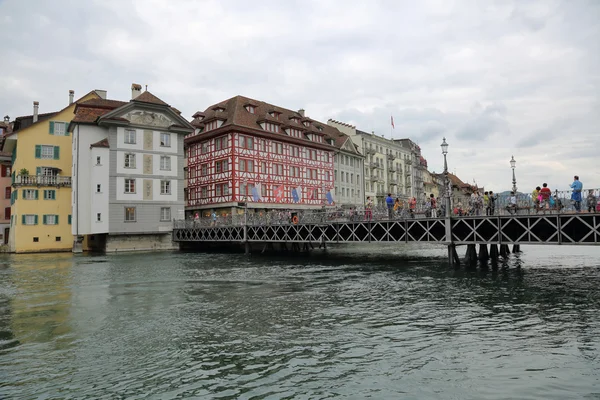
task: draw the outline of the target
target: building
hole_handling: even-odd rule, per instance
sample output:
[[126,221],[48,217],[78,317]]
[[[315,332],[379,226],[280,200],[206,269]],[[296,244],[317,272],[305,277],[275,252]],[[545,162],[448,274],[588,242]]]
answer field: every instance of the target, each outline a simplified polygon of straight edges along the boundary
[[192,123],[196,128],[196,132],[186,138],[188,165],[187,209],[188,215],[198,213],[208,215],[213,208],[220,214],[238,215],[243,212],[238,206],[246,207],[251,210],[264,209],[317,209],[334,204],[334,155],[337,149],[326,140],[337,135],[337,130],[305,116],[304,110],[294,111],[241,96],[237,96],[206,108],[205,112],[197,112]]
[[[3,191],[3,193],[0,197],[0,245],[7,245],[9,236],[10,228],[11,207],[12,183],[11,175],[12,167],[12,154],[0,152],[0,187]],[[12,131],[12,125],[8,116],[5,116],[3,121],[0,121],[0,149],[2,148],[2,144],[4,141],[4,137]]]
[[364,186],[365,196],[371,197],[375,203],[380,205],[384,204],[388,193],[395,197],[406,199],[410,197],[417,197],[417,192],[414,187],[416,178],[413,174],[413,160],[418,154],[408,147],[410,139],[395,140],[358,130],[354,126],[338,121],[330,119],[328,124],[347,134],[357,146],[360,152],[365,155],[364,166]]
[[69,128],[73,138],[73,164],[72,233],[75,238],[73,251],[88,250],[112,251],[127,250],[171,249],[177,247],[171,242],[172,220],[184,218],[184,155],[183,144],[184,136],[195,131],[189,122],[180,115],[179,111],[147,91],[142,93],[140,85],[132,84],[132,100],[125,102],[102,98],[79,102],[75,109],[75,116]]
[[106,96],[104,91],[91,91],[77,101],[73,100],[74,92],[69,90],[69,102],[61,111],[39,114],[39,104],[36,100],[33,104],[33,115],[15,118],[11,133],[5,136],[3,151],[12,154],[12,167],[11,220],[8,244],[10,252],[26,252],[69,251],[72,246],[71,221],[71,201],[72,143],[68,127],[77,103]]
[[[361,154],[357,146],[347,134],[335,128],[327,137],[327,141],[331,144],[336,147],[334,159],[334,180],[336,205],[347,208],[354,206],[365,204],[364,167],[364,161],[365,157]],[[355,128],[347,124],[350,129]]]

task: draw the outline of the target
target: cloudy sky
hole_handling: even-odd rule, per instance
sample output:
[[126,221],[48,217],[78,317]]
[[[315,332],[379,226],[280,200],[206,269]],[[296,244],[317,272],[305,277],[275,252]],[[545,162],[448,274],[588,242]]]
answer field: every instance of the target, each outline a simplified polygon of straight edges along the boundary
[[[81,96],[92,89],[108,89],[109,98],[129,100],[131,82],[148,85],[150,91],[182,111],[186,117],[217,102],[239,94],[293,109],[305,108],[310,117],[323,121],[331,118],[354,124],[360,129],[389,137],[409,137],[420,144],[432,170],[440,173],[443,163],[439,145],[445,135],[450,145],[449,167],[463,179],[499,192],[511,186],[510,158],[514,153],[519,190],[528,191],[545,181],[553,188],[566,189],[577,173],[587,188],[600,187],[600,0],[438,1],[277,1],[57,0],[0,0],[0,34],[3,58],[0,64],[0,114],[13,117],[31,113],[33,99],[40,101],[40,113],[65,107],[69,88]],[[390,116],[395,118],[395,130],[390,130]]]

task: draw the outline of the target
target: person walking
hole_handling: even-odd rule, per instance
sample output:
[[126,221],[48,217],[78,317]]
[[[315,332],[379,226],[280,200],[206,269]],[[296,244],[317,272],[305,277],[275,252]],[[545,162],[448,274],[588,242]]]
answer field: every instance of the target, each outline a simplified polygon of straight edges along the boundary
[[589,190],[588,196],[587,196],[586,200],[588,212],[595,212],[596,210],[597,202],[597,198],[594,194],[594,190]]
[[431,214],[431,218],[437,218],[437,202],[435,197],[434,194],[430,194],[430,198]]
[[211,215],[211,219],[212,221],[211,226],[216,226],[217,218],[216,212],[213,209]]
[[386,203],[388,211],[388,219],[392,221],[393,215],[394,199],[392,198],[391,193],[388,193],[386,200]]
[[579,182],[579,178],[576,174],[576,176],[574,176],[574,181],[570,186],[573,190],[571,197],[571,200],[575,202],[574,203],[575,209],[577,213],[581,212],[581,207],[582,195],[583,185],[580,180]]
[[549,208],[550,207],[550,203],[551,191],[548,187],[547,183],[543,183],[541,190],[539,192],[540,197],[541,195],[540,204],[541,202],[541,207],[545,210]]
[[494,195],[493,191],[489,191],[489,200],[490,216],[493,216],[495,211],[496,196]]
[[372,214],[373,202],[370,196],[367,196],[365,207],[365,219],[368,221],[372,221]]
[[540,207],[540,193],[541,189],[538,185],[532,192],[532,199],[534,204],[534,208],[537,214],[538,211],[539,213]]
[[485,190],[483,198],[483,203],[485,210],[485,215],[488,216],[490,215],[490,211],[489,206],[490,203],[489,198],[489,192]]
[[509,199],[509,203],[507,206],[507,211],[511,214],[517,214],[517,200],[516,195],[514,191],[511,191],[511,195]]
[[410,199],[409,204],[409,209],[411,217],[414,218],[414,214],[416,207],[416,198],[414,197]]

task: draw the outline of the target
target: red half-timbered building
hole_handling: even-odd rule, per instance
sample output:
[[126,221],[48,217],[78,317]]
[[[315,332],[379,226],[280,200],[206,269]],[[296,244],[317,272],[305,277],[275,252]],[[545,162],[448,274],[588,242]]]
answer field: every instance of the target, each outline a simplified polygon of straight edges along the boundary
[[185,139],[187,162],[186,210],[190,213],[214,209],[226,212],[246,200],[248,208],[261,209],[290,208],[297,209],[314,209],[333,204],[334,184],[334,143],[330,138],[337,135],[337,129],[304,116],[304,111],[293,111],[241,96],[236,96],[195,114],[192,124],[197,130]]

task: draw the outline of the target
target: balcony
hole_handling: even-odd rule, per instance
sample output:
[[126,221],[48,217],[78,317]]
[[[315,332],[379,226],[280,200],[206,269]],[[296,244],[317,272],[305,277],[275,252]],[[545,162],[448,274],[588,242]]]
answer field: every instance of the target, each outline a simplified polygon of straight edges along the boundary
[[47,186],[68,187],[72,187],[72,180],[70,176],[57,176],[35,175],[16,175],[14,181],[12,185],[15,187],[24,186]]
[[370,162],[369,165],[370,168],[377,168],[379,167],[378,163],[374,162]]
[[388,172],[392,173],[396,172],[396,168],[393,166],[388,166]]
[[405,172],[405,176],[411,176],[411,171],[410,170],[406,170]]
[[399,184],[398,181],[394,180],[390,180],[389,183],[391,185],[397,186]]
[[394,154],[388,153],[387,155],[387,159],[392,161],[396,159],[396,156]]
[[369,155],[369,154],[373,155],[376,154],[376,150],[372,148],[366,148],[365,150],[365,154]]
[[371,175],[370,178],[371,181],[378,181],[379,179],[380,178],[376,175]]

